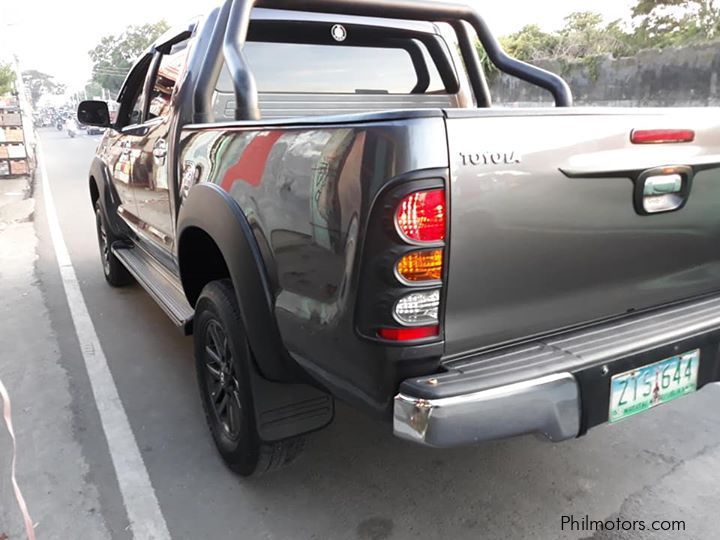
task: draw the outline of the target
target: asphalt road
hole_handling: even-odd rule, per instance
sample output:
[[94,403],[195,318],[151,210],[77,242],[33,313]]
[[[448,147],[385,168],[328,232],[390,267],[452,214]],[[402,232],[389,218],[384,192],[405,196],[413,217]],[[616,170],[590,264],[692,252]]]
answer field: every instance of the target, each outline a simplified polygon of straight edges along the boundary
[[[391,539],[479,538],[490,539],[590,537],[609,538],[663,538],[658,532],[602,532],[561,530],[563,516],[573,515],[575,519],[616,520],[686,520],[686,532],[667,534],[665,538],[717,538],[720,519],[717,512],[720,488],[720,387],[715,385],[689,397],[612,426],[601,426],[582,439],[552,445],[530,437],[454,450],[430,450],[395,439],[389,428],[339,404],[333,425],[310,437],[305,455],[291,468],[257,480],[244,481],[229,472],[216,454],[205,425],[196,388],[190,338],[183,337],[137,284],[121,290],[106,287],[101,271],[85,175],[99,137],[70,138],[53,130],[41,131],[45,162],[61,225],[86,302],[171,536],[175,539]],[[92,519],[99,517],[111,539],[130,538],[126,513],[64,295],[42,206],[43,193],[38,190],[36,272],[63,370],[67,373],[71,434],[86,464],[83,474],[85,489],[97,493]],[[89,513],[63,516],[74,524],[78,538],[92,538],[85,526]],[[29,487],[28,503],[32,512],[46,491]],[[60,485],[53,489],[53,497],[74,497]],[[39,523],[40,538],[55,537]],[[57,455],[48,467],[64,467]],[[34,482],[27,473],[22,477],[27,485]]]

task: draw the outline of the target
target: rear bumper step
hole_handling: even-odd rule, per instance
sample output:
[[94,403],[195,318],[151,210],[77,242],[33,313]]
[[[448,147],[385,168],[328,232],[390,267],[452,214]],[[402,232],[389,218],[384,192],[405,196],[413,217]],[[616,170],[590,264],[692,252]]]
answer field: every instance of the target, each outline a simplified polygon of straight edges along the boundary
[[610,380],[613,375],[694,348],[701,348],[701,373],[697,387],[720,380],[720,356],[717,344],[720,339],[720,296],[713,296],[591,327],[510,349],[444,362],[442,373],[404,381],[394,403],[394,434],[426,446],[449,447],[531,433],[541,434],[553,442],[573,438],[594,425],[606,421]]

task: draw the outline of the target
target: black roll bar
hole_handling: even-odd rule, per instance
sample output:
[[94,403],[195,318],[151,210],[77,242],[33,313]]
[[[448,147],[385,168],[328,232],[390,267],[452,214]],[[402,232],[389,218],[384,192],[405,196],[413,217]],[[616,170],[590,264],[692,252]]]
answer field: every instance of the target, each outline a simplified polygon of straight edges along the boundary
[[251,10],[258,0],[227,0],[231,5],[223,43],[223,54],[231,75],[234,85],[236,101],[235,112],[235,120],[259,120],[261,116],[258,101],[258,92],[254,76],[249,69],[243,51],[243,47],[248,33]]
[[231,2],[226,1],[220,10],[211,14],[205,24],[212,25],[207,48],[197,76],[193,90],[193,123],[210,123],[214,121],[214,116],[212,108],[212,100],[215,89],[215,85],[221,73],[224,58],[222,48],[224,35],[226,31]]
[[[260,118],[257,90],[254,78],[248,69],[242,50],[250,22],[250,14],[253,7],[300,11],[449,23],[458,36],[462,56],[469,75],[471,85],[479,106],[489,106],[490,102],[488,87],[473,44],[465,23],[473,27],[490,60],[499,70],[547,90],[553,95],[557,107],[567,107],[572,105],[572,94],[566,82],[557,75],[509,56],[504,51],[481,16],[470,6],[422,0],[302,0],[226,0],[218,18],[212,41],[219,42],[223,13],[227,13],[222,48],[222,52],[233,79],[236,97],[235,119],[240,120],[256,120]],[[196,116],[201,116],[209,110],[211,100],[198,95],[202,89],[196,87]],[[217,50],[217,43],[211,43],[208,52],[208,57]],[[213,75],[217,58],[205,58],[213,62],[211,66]],[[204,67],[200,79],[211,72]]]
[[478,56],[473,44],[471,36],[468,31],[467,24],[461,21],[456,21],[452,26],[456,33],[458,39],[461,55],[466,66],[468,76],[476,101],[478,107],[490,107],[492,103],[490,91],[483,68],[480,64]]

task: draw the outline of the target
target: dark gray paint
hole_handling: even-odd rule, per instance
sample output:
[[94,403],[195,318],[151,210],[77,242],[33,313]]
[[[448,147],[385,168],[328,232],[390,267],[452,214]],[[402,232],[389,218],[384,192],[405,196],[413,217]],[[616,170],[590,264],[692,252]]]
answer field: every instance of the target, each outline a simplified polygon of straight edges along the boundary
[[[638,216],[633,205],[633,182],[628,178],[567,178],[559,169],[582,171],[632,170],[671,165],[691,165],[719,159],[720,139],[716,121],[704,111],[683,111],[638,115],[631,110],[614,110],[611,115],[586,117],[582,110],[576,117],[569,109],[565,114],[524,116],[522,112],[500,117],[479,112],[448,120],[451,172],[451,231],[446,332],[446,355],[458,354],[586,322],[684,299],[720,288],[720,211],[720,174],[718,169],[702,171],[695,176],[686,206],[678,211],[660,215]],[[632,128],[676,128],[694,126],[698,134],[693,144],[631,145],[629,139]],[[461,154],[514,153],[521,163],[464,165]]]
[[[509,538],[557,538],[562,514],[598,519],[687,519],[687,537],[712,539],[720,525],[715,471],[720,467],[720,389],[718,385],[615,425],[598,427],[583,438],[552,446],[530,437],[442,451],[418,447],[392,436],[390,424],[380,423],[340,403],[334,424],[309,438],[304,459],[280,474],[245,483],[230,474],[212,447],[197,395],[191,340],[182,336],[142,288],[136,286],[120,291],[108,288],[102,275],[96,238],[87,232],[95,226],[84,179],[98,139],[91,137],[70,138],[53,129],[40,131],[45,160],[63,231],[85,300],[170,531],[174,539],[278,538],[355,540],[376,537],[419,540],[443,538],[503,540]],[[63,531],[92,531],[91,522],[103,518],[114,540],[130,540],[124,508],[73,328],[45,221],[43,198],[36,199],[35,223],[40,237],[36,273],[26,272],[43,289],[41,299],[32,292],[8,310],[8,319],[33,332],[18,357],[10,355],[19,332],[2,333],[3,379],[13,396],[15,428],[22,450],[18,460],[18,478],[41,534]],[[58,468],[58,456],[72,456],[63,439],[54,438],[50,446],[38,446],[45,436],[31,420],[39,415],[55,427],[72,420],[72,436],[80,445],[88,467],[81,471],[99,493],[100,506],[90,503],[91,490],[83,488],[82,498],[89,512],[68,513],[67,497],[77,485],[66,481],[75,467]],[[28,381],[28,394],[13,382],[13,374],[22,377],[33,368],[15,360],[24,356],[31,360],[60,358],[59,363],[69,379],[49,377],[44,393],[35,392],[37,381]],[[37,324],[43,301],[52,319],[51,335]],[[656,532],[634,533],[633,540],[656,539]],[[57,407],[57,399],[70,394],[71,408]],[[598,534],[602,540],[619,540],[616,531]],[[57,521],[67,529],[51,527]]]
[[229,193],[247,218],[263,257],[266,272],[271,282],[273,309],[284,345],[297,362],[328,386],[355,402],[361,402],[375,410],[387,410],[399,380],[392,349],[358,338],[355,329],[355,313],[365,231],[370,204],[389,179],[411,171],[448,167],[444,122],[441,117],[384,120],[381,113],[377,121],[349,122],[303,127],[244,128],[242,124],[187,130],[182,143],[181,163],[191,163],[200,168],[199,183],[212,182]]

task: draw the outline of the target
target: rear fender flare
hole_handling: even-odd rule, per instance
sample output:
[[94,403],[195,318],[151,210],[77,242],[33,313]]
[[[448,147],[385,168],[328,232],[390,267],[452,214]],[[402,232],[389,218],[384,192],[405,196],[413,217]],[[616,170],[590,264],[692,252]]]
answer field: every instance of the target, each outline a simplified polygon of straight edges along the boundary
[[262,255],[247,219],[238,204],[220,187],[210,182],[194,185],[182,202],[177,222],[177,252],[182,284],[189,302],[194,306],[198,295],[189,285],[191,278],[183,269],[183,262],[180,257],[184,233],[190,228],[200,229],[212,239],[222,254],[235,290],[242,318],[257,365],[262,376],[272,381],[296,381],[296,367],[284,347],[272,309],[273,299]]

